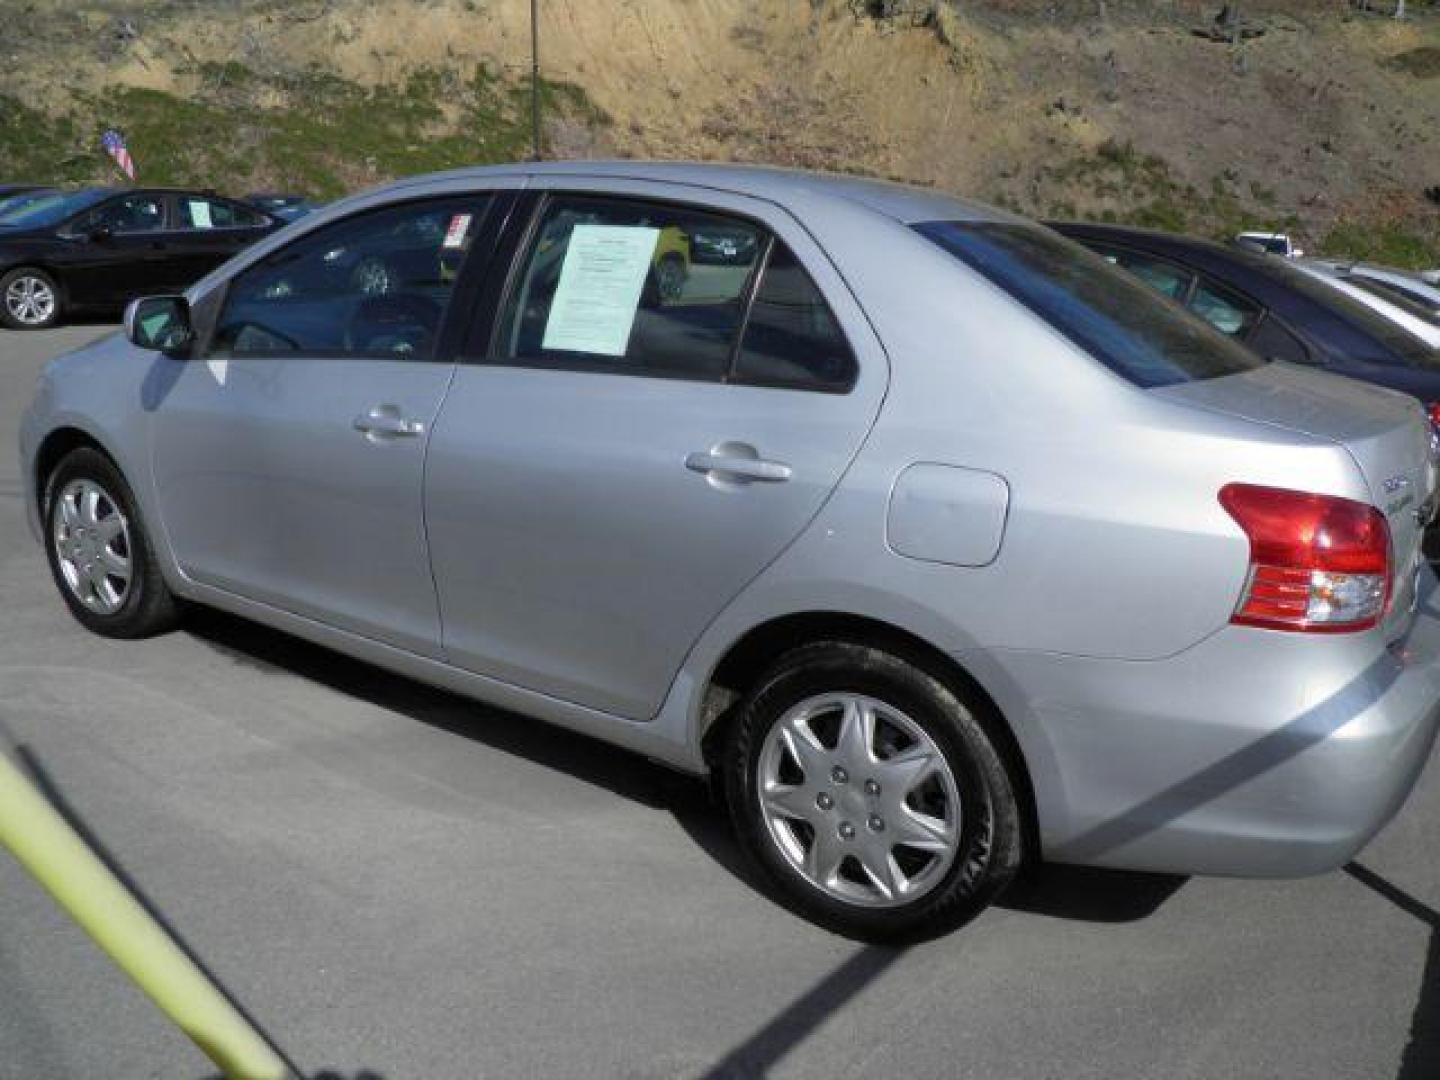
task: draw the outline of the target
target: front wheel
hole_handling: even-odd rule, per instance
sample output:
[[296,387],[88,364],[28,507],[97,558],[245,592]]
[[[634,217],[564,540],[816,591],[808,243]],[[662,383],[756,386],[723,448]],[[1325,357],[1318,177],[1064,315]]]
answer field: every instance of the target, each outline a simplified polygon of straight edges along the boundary
[[11,329],[39,330],[57,325],[61,314],[60,291],[56,282],[44,271],[34,268],[22,267],[10,271],[0,278],[0,323]]
[[90,447],[76,449],[60,461],[49,482],[46,509],[47,553],[54,580],[73,616],[91,631],[112,638],[139,638],[170,629],[178,619],[178,607],[161,573],[132,492],[119,471],[107,457]]
[[833,642],[802,647],[781,658],[745,703],[731,734],[724,765],[730,814],[741,841],[796,908],[814,920],[846,934],[871,940],[890,940],[930,935],[958,925],[984,908],[1012,879],[1022,859],[1021,824],[1014,783],[977,713],[982,706],[896,655],[861,645]]

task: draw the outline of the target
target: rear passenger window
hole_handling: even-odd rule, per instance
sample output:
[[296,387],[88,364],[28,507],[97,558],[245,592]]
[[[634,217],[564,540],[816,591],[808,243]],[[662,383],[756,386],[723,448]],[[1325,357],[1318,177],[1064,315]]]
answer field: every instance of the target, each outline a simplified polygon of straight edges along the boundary
[[716,380],[725,377],[739,331],[744,302],[761,245],[761,227],[739,220],[677,206],[621,199],[572,197],[553,200],[547,207],[518,276],[502,324],[502,358],[536,366]]
[[179,196],[178,203],[179,228],[190,230],[200,230],[246,228],[258,228],[266,221],[259,213],[227,202],[196,196]]
[[1183,301],[1192,279],[1190,274],[1167,262],[1122,252],[1116,259],[1119,265],[1128,270],[1158,292],[1174,300]]
[[1308,365],[1315,362],[1304,344],[1272,315],[1267,315],[1245,343],[1255,352],[1267,360],[1279,360]]
[[1190,309],[1203,318],[1218,330],[1232,337],[1243,339],[1259,317],[1260,311],[1258,307],[1227,292],[1223,292],[1202,280],[1197,286],[1189,304]]
[[855,377],[855,359],[835,317],[812,279],[786,245],[776,240],[756,292],[735,370],[736,381],[798,389],[843,392],[852,387]]

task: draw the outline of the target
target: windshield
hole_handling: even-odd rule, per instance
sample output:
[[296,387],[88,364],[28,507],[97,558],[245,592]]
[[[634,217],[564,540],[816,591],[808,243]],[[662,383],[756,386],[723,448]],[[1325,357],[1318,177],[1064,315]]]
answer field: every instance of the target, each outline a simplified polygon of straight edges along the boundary
[[1163,386],[1228,375],[1260,367],[1266,362],[1103,258],[1041,227],[1021,224],[939,221],[919,224],[912,227],[1004,289],[1101,362],[1131,382],[1143,387]]
[[32,190],[0,197],[0,217],[24,206],[55,193],[44,190]]
[[46,192],[12,207],[0,207],[0,227],[11,228],[43,228],[57,225],[74,214],[96,204],[111,193],[104,190],[88,190],[77,192]]

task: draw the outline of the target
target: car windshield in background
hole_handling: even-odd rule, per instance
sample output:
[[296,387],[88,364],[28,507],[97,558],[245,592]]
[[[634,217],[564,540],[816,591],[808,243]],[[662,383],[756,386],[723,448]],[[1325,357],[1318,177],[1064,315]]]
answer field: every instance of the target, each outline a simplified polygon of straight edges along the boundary
[[1115,372],[1141,387],[1161,386],[1229,375],[1260,367],[1266,362],[1154,292],[1151,288],[1088,250],[1038,226],[1006,223],[937,221],[918,224],[912,227],[1001,287]]
[[0,211],[0,228],[44,228],[57,225],[72,215],[96,204],[112,193],[104,190],[89,190],[77,192],[52,192]]
[[1282,260],[1266,258],[1263,263],[1263,269],[1288,287],[1330,310],[1350,324],[1391,351],[1392,357],[1363,357],[1378,363],[1394,363],[1397,358],[1407,366],[1440,369],[1440,354],[1428,343],[1366,304]]
[[6,196],[0,198],[0,218],[27,205],[48,197],[52,197],[59,193],[42,189],[37,191],[27,191]]

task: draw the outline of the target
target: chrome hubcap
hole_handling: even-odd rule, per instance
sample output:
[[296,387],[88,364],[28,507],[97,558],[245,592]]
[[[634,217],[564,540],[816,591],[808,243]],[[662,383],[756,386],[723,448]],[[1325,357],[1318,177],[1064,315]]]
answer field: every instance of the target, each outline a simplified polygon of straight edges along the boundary
[[71,593],[88,609],[100,615],[114,614],[122,607],[130,592],[132,577],[132,551],[128,523],[114,500],[93,480],[79,479],[70,482],[59,492],[52,541],[62,575]]
[[54,291],[48,283],[37,277],[27,275],[14,279],[5,290],[4,301],[8,313],[16,321],[26,325],[37,325],[49,321],[55,310],[56,299]]
[[912,902],[938,885],[956,858],[961,834],[961,805],[954,773],[936,743],[909,716],[877,699],[852,693],[831,693],[810,698],[787,711],[769,732],[759,756],[757,789],[762,815],[772,839],[790,866],[813,886],[832,897],[861,906],[883,908]]

